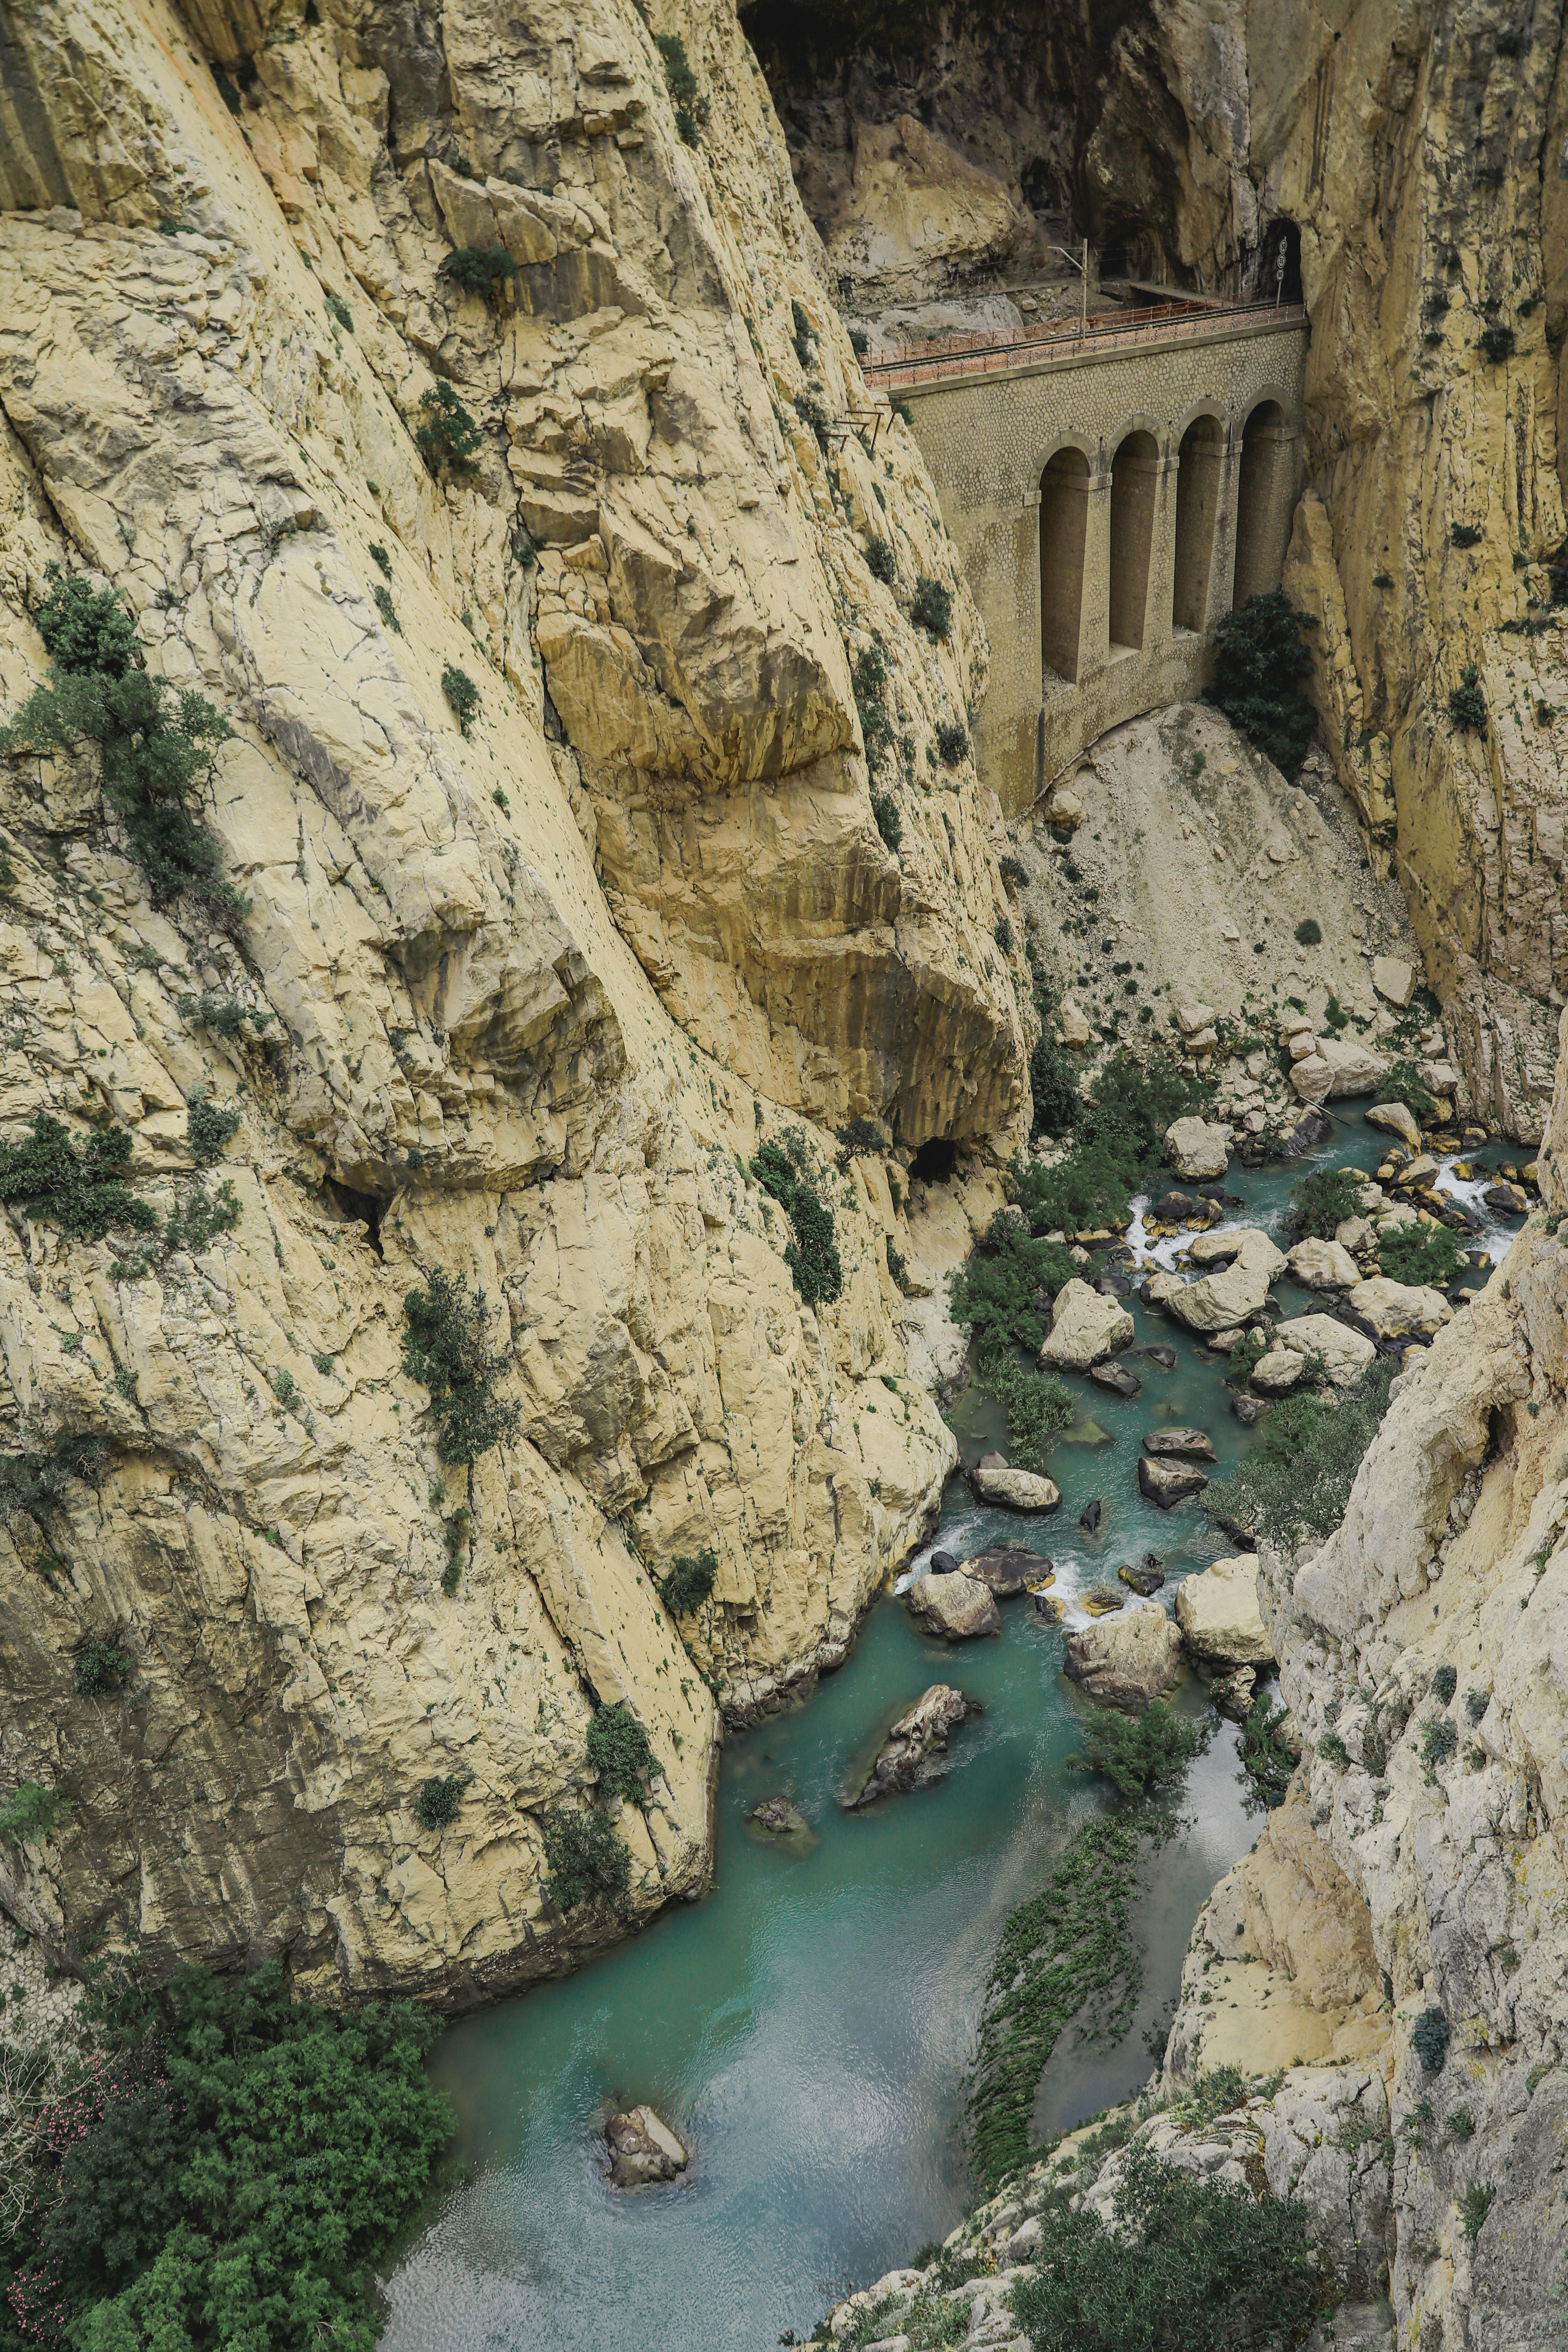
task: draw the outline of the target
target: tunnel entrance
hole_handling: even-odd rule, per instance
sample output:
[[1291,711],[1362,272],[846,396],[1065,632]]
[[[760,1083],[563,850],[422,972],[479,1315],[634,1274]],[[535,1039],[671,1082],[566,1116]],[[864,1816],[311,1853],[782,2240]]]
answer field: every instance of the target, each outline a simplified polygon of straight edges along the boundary
[[922,1143],[914,1153],[909,1171],[911,1180],[931,1184],[942,1184],[951,1181],[956,1171],[957,1146],[948,1139],[933,1138]]
[[328,1198],[346,1222],[359,1222],[366,1227],[369,1245],[379,1259],[384,1257],[381,1238],[381,1225],[388,1202],[383,1196],[353,1187],[330,1176],[323,1186]]

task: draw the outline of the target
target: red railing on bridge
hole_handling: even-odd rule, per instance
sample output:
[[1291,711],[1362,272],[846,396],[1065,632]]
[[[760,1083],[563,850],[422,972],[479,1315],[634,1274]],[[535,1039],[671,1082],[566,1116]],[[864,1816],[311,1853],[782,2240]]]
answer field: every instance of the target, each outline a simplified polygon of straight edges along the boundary
[[1306,306],[1254,301],[1223,306],[1170,303],[1098,316],[1085,326],[1070,321],[1022,329],[1006,338],[982,334],[944,337],[908,348],[906,355],[890,361],[862,362],[862,373],[869,389],[895,392],[938,381],[989,374],[1040,359],[1087,355],[1144,341],[1172,341],[1264,323],[1306,322]]

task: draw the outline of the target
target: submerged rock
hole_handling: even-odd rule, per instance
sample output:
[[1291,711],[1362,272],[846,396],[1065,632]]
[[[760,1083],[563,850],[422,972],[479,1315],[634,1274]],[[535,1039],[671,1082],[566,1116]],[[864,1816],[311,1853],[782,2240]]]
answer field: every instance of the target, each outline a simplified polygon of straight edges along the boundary
[[684,2144],[651,2106],[642,2103],[626,2113],[612,2114],[605,2126],[605,2137],[611,2154],[610,2180],[617,2188],[634,2189],[670,2180],[686,2168],[690,2157]]
[[1213,1463],[1216,1458],[1214,1443],[1205,1433],[1191,1426],[1149,1433],[1142,1441],[1144,1451],[1153,1456],[1184,1456]]
[[934,1575],[948,1575],[958,1571],[961,1565],[951,1553],[943,1549],[936,1549],[931,1553],[928,1563],[928,1573]]
[[1182,1640],[1176,1627],[1157,1605],[1128,1606],[1121,1613],[1067,1635],[1063,1671],[1090,1696],[1108,1704],[1140,1709],[1172,1687],[1183,1673]]
[[1138,1465],[1138,1484],[1142,1495],[1162,1508],[1167,1508],[1204,1490],[1209,1483],[1206,1475],[1194,1467],[1142,1455]]
[[994,1547],[963,1561],[961,1571],[969,1579],[982,1582],[997,1597],[1016,1597],[1055,1572],[1051,1563],[1022,1547]]
[[1061,1491],[1049,1477],[1012,1467],[999,1452],[983,1456],[971,1479],[978,1498],[1016,1510],[1047,1512],[1059,1507]]
[[951,1732],[984,1712],[981,1703],[951,1686],[938,1684],[929,1687],[908,1711],[892,1726],[860,1790],[841,1800],[846,1810],[861,1810],[889,1792],[908,1790],[940,1779],[949,1768],[948,1741]]
[[959,1571],[938,1577],[927,1576],[913,1582],[906,1597],[910,1613],[925,1629],[952,1642],[1001,1632],[1001,1622],[993,1595],[985,1584]]
[[810,1836],[810,1827],[805,1818],[785,1796],[778,1795],[764,1800],[747,1818],[767,1834],[779,1838]]
[[1142,1383],[1137,1377],[1120,1363],[1109,1361],[1089,1367],[1089,1378],[1099,1385],[1122,1397],[1131,1399],[1141,1393]]
[[1176,1350],[1166,1343],[1148,1345],[1139,1351],[1142,1356],[1161,1369],[1168,1370],[1174,1368],[1178,1360]]
[[1103,1506],[1100,1498],[1096,1497],[1089,1502],[1080,1515],[1079,1524],[1080,1528],[1091,1534],[1098,1532],[1100,1523]]

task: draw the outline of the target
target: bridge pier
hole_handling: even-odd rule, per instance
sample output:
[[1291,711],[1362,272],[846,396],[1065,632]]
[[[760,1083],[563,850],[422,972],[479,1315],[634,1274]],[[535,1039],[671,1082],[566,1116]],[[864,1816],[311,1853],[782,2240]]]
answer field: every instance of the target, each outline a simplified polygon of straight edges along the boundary
[[1010,814],[1026,809],[1110,727],[1201,690],[1215,622],[1248,594],[1279,585],[1297,491],[1308,328],[1301,313],[1264,311],[1103,341],[1112,347],[1041,353],[1026,345],[983,373],[940,375],[941,361],[907,383],[891,371],[890,388],[906,400],[991,640],[992,675],[975,731],[979,769]]

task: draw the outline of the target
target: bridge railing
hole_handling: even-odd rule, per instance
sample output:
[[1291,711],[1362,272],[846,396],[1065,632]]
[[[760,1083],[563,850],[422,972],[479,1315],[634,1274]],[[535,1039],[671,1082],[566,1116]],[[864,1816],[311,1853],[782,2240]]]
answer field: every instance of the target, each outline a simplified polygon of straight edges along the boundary
[[1306,306],[1254,301],[1214,307],[1180,303],[1151,306],[1099,317],[1083,327],[1075,322],[1057,322],[1004,336],[980,334],[934,339],[892,361],[862,362],[862,374],[869,389],[893,392],[935,382],[989,374],[1042,359],[1080,357],[1141,342],[1177,341],[1273,323],[1305,323]]

